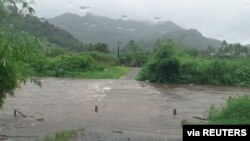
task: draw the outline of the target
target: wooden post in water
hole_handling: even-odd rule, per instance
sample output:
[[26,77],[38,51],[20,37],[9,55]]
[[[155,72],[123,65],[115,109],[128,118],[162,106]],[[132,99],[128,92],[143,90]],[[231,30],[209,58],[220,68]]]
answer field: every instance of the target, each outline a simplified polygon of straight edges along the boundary
[[16,117],[16,112],[18,111],[14,110],[14,117]]
[[117,53],[118,59],[120,56],[120,41],[116,42],[118,43],[118,48]]
[[177,114],[177,110],[175,109],[173,109],[173,112],[174,118]]
[[98,111],[98,107],[99,106],[95,105],[95,110],[96,114]]

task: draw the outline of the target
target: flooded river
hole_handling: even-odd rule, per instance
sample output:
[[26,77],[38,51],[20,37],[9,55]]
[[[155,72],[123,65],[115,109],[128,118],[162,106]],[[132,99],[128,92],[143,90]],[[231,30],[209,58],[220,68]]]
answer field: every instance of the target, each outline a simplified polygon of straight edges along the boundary
[[[27,83],[23,88],[16,91],[15,97],[9,97],[0,113],[0,135],[4,135],[8,136],[9,140],[18,141],[29,141],[64,130],[85,128],[86,134],[79,136],[77,140],[104,140],[152,140],[181,140],[182,136],[182,130],[181,123],[183,119],[198,123],[201,121],[192,117],[206,117],[206,112],[211,104],[219,105],[223,105],[229,96],[238,96],[250,93],[250,89],[242,88],[216,87],[189,85],[166,85],[148,84],[132,80],[92,80],[70,79],[44,78],[42,80],[43,85],[41,88],[33,84]],[[95,106],[98,106],[98,112],[95,112]],[[173,115],[173,109],[176,109],[176,115]],[[14,110],[18,111],[14,118]]]

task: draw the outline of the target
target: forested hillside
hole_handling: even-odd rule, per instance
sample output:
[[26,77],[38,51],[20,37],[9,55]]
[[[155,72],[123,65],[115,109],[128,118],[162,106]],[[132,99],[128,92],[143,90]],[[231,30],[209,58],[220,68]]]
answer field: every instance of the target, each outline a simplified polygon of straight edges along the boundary
[[59,47],[63,48],[67,50],[72,50],[79,51],[83,50],[84,46],[82,42],[81,42],[73,36],[68,32],[62,29],[56,27],[44,19],[40,19],[37,17],[33,15],[29,15],[22,16],[18,13],[17,8],[16,8],[12,6],[8,8],[12,11],[11,12],[5,20],[1,20],[0,23],[9,31],[15,32],[18,31],[23,31],[27,32],[33,36],[39,38],[39,39]]
[[155,40],[167,37],[174,39],[173,40],[177,43],[190,48],[204,49],[210,46],[217,48],[221,45],[221,41],[204,37],[199,31],[191,29],[188,30],[181,27],[170,21],[160,22],[154,24],[150,24],[146,22],[123,19],[117,20],[98,16],[88,13],[84,16],[79,16],[75,14],[67,13],[61,15],[54,18],[48,19],[49,22],[56,25],[56,26],[69,32],[81,41],[85,43],[89,43],[102,42],[106,43],[113,49],[117,47],[117,41],[121,41],[121,44],[125,45],[131,40],[135,40],[139,45],[143,47],[143,50],[152,50]]

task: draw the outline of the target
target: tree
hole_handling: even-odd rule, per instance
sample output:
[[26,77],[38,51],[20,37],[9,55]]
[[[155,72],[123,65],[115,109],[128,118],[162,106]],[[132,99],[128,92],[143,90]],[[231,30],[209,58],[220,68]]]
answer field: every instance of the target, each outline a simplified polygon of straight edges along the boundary
[[227,44],[226,40],[223,40],[222,45],[222,46],[226,46]]
[[110,51],[108,45],[105,43],[99,43],[95,44],[89,44],[87,48],[87,51],[96,51],[104,53],[110,53]]
[[[20,84],[20,83],[25,82],[26,78],[25,69],[27,64],[26,64],[20,60],[26,60],[30,53],[31,54],[35,54],[38,48],[34,48],[33,46],[38,43],[37,39],[25,34],[24,32],[20,33],[14,33],[8,34],[4,32],[3,28],[0,24],[0,108],[4,102],[4,100],[7,96],[8,95],[14,95],[14,90],[21,85]],[[24,7],[20,10],[20,14],[25,14],[23,13],[27,12],[33,15],[34,11],[31,7],[29,7],[27,2],[20,0],[17,1],[13,0],[1,0],[0,3],[0,19],[4,19],[9,16],[10,16],[10,13],[8,13],[8,6],[13,6],[17,8],[16,3],[17,5],[17,2],[21,3]],[[35,80],[35,83],[36,81],[39,85],[39,82]]]
[[169,39],[165,39],[167,40],[158,41],[155,45],[154,51],[152,55],[150,57],[148,61],[144,66],[139,74],[138,80],[148,80],[152,82],[176,82],[180,74],[180,62],[177,58],[176,54],[175,53],[175,46],[173,41]]
[[130,41],[121,51],[121,60],[123,64],[130,66],[142,66],[140,65],[144,62],[145,56],[144,58],[144,54],[141,49],[139,45],[134,41]]

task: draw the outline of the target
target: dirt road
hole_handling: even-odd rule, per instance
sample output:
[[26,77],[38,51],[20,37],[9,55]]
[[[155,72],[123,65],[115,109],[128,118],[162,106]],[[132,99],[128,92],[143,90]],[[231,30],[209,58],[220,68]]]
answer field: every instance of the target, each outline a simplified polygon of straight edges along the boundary
[[134,80],[138,73],[140,69],[141,68],[131,68],[131,70],[120,79],[123,80]]
[[[70,79],[42,78],[43,87],[41,88],[29,83],[20,90],[17,90],[15,97],[9,97],[0,113],[0,135],[7,135],[11,141],[32,141],[36,138],[40,138],[50,134],[65,130],[85,128],[85,135],[78,136],[74,141],[109,141],[118,140],[123,141],[127,140],[140,141],[149,141],[156,140],[160,141],[171,140],[181,140],[182,131],[181,122],[184,118],[195,122],[201,122],[191,117],[194,116],[202,117],[206,116],[205,112],[211,104],[219,105],[223,104],[228,96],[237,96],[250,93],[250,89],[246,89],[219,87],[193,86],[183,85],[147,85],[144,83],[133,80],[90,80]],[[25,119],[18,112],[16,117],[12,116],[15,109],[27,116]],[[173,109],[177,109],[177,115],[173,117]],[[95,105],[99,106],[97,114],[94,109]]]

